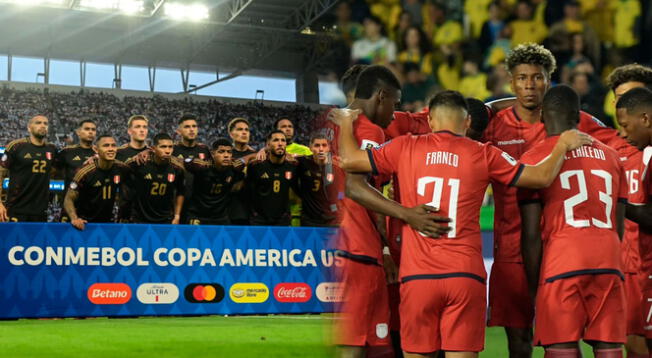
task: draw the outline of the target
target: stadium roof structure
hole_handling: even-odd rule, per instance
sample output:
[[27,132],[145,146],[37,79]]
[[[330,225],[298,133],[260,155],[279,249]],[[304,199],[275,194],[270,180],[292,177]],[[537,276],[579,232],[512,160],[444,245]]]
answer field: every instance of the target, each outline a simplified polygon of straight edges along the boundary
[[[339,0],[197,0],[208,12],[205,19],[181,19],[166,9],[176,3],[167,0],[0,0],[0,52],[13,56],[32,56],[46,59],[46,74],[48,58],[56,59],[115,64],[118,80],[121,65],[134,65],[152,68],[163,67],[180,69],[185,93],[247,73],[297,78],[297,102],[318,102],[317,78],[315,70],[328,47],[330,38],[327,34],[312,32],[309,27]],[[230,74],[217,80],[188,88],[189,69]],[[138,2],[138,12],[126,13],[118,8],[120,4]],[[113,8],[88,7],[88,4],[113,4]],[[37,6],[24,6],[26,2]]]

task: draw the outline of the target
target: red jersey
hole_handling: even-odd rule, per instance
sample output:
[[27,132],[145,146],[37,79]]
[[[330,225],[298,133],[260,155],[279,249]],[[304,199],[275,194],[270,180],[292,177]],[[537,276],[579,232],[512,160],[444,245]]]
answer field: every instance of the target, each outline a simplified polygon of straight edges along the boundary
[[396,175],[401,194],[400,203],[408,207],[426,204],[440,208],[441,214],[451,218],[451,231],[444,237],[437,239],[426,238],[406,224],[402,225],[402,255],[399,273],[403,281],[419,278],[470,277],[483,281],[486,277],[482,255],[479,215],[485,190],[491,180],[506,185],[517,181],[523,166],[505,153],[491,145],[483,144],[447,131],[417,136],[401,136],[370,152],[370,157],[374,171],[381,174]]
[[[622,244],[622,260],[624,273],[638,273],[640,270],[639,238],[638,223],[625,219],[625,235]],[[639,196],[644,190],[642,187],[643,184],[641,180],[645,166],[643,162],[643,152],[639,151],[622,162],[625,168],[628,185],[628,202],[640,202]]]
[[409,134],[418,135],[431,133],[432,131],[428,123],[428,117],[429,111],[427,108],[422,111],[417,113],[405,112],[394,112],[394,118],[390,125],[384,130],[387,139],[395,138],[402,135]]
[[[520,243],[521,223],[519,210],[516,197],[516,189],[498,185],[492,185],[494,193],[495,208],[494,227],[494,260],[500,262],[522,262]],[[546,137],[545,129],[542,122],[530,123],[520,120],[513,106],[500,111],[490,121],[484,133],[484,141],[491,143],[518,159],[535,144]],[[588,134],[618,151],[622,157],[628,157],[635,154],[636,149],[618,136],[616,130],[606,127],[596,118],[585,112],[580,112],[579,130]]]
[[[336,247],[344,256],[357,260],[382,264],[382,245],[380,236],[376,228],[374,213],[366,209],[351,199],[343,197],[340,203],[340,207],[342,218]],[[361,149],[370,149],[376,147],[385,142],[385,138],[382,128],[374,124],[362,113],[353,124],[354,135]],[[323,129],[331,141],[331,150],[333,154],[339,156],[339,127],[330,122],[326,122]],[[335,179],[343,185],[345,177]],[[343,171],[335,174],[342,175]]]
[[[652,146],[646,148],[642,155],[642,159],[644,166],[642,169],[640,190],[634,195],[630,196],[630,203],[633,205],[643,205],[650,203],[652,192],[652,173],[650,173],[650,165],[652,165]],[[652,275],[652,236],[641,231],[639,234],[639,248],[641,264],[641,271],[645,276]]]
[[[581,147],[566,154],[566,159],[558,176],[548,188],[537,190],[519,190],[519,200],[541,200],[543,207],[543,227],[542,231],[543,255],[540,274],[541,282],[551,282],[557,279],[583,274],[598,273],[614,273],[622,276],[620,251],[621,245],[616,229],[616,203],[627,201],[628,189],[624,168],[617,152],[599,141],[595,141],[592,145]],[[521,158],[524,164],[537,164],[550,154],[559,137],[555,136],[538,143]]]

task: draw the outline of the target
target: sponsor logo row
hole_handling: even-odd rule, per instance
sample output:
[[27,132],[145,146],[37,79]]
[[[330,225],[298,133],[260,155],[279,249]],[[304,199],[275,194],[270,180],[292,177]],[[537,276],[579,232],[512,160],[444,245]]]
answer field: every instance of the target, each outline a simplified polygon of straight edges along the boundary
[[[98,305],[111,304],[125,304],[132,299],[132,292],[131,287],[123,283],[95,283],[88,288],[87,295],[90,302]],[[136,290],[136,297],[142,304],[171,304],[178,301],[180,294],[179,288],[174,283],[143,283]],[[183,292],[184,299],[191,303],[218,303],[224,299],[226,292],[222,285],[215,283],[194,283],[186,286]],[[268,301],[270,294],[269,288],[264,283],[235,283],[230,288],[228,294],[232,301],[238,303],[262,303]],[[273,294],[276,301],[284,303],[299,303],[308,301],[313,297],[313,292],[310,286],[304,283],[279,283],[274,287]],[[315,294],[318,300],[325,302],[342,302],[343,288],[342,283],[330,282],[323,282],[316,287]]]

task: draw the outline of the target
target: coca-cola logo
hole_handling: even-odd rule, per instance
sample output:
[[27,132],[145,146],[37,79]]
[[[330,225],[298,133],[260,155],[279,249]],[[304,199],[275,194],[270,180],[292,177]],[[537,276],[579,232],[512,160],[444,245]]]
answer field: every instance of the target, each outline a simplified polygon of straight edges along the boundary
[[277,301],[282,302],[306,302],[310,300],[312,296],[312,291],[309,285],[304,283],[280,283],[275,286],[274,291],[274,295]]

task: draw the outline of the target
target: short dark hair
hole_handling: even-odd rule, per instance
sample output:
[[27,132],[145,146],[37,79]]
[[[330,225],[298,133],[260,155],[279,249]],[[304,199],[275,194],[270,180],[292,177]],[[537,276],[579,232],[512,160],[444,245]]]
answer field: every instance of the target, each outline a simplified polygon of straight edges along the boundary
[[464,110],[468,112],[469,110],[468,104],[464,96],[459,92],[450,90],[446,90],[438,93],[431,97],[429,101],[429,109],[432,111],[434,108],[442,106],[456,108]]
[[248,127],[250,127],[250,124],[248,120],[244,118],[240,117],[234,117],[228,124],[228,131],[231,132],[234,128],[237,123],[243,123],[247,124]]
[[468,106],[468,110],[471,120],[470,127],[475,131],[479,133],[483,133],[487,126],[490,120],[489,111],[485,103],[478,99],[470,97],[467,97],[466,99]]
[[576,124],[579,120],[580,104],[580,100],[579,96],[574,89],[566,85],[558,85],[548,90],[544,96],[542,104],[542,111],[544,115],[544,121],[551,120],[558,122],[564,121],[568,124]]
[[95,121],[90,119],[84,119],[78,122],[78,128],[80,128],[86,123],[90,123],[96,126],[97,126]]
[[370,65],[363,70],[359,75],[355,91],[355,98],[360,99],[370,99],[374,93],[385,87],[389,87],[393,89],[400,90],[401,86],[395,75],[386,67],[378,65]]
[[622,84],[628,82],[640,82],[649,88],[652,87],[652,68],[635,63],[633,63],[615,68],[609,75],[607,79],[607,83],[610,88],[615,91],[616,88]]
[[157,133],[153,138],[152,142],[154,146],[158,145],[161,140],[173,140],[171,136],[169,134],[165,133]]
[[290,121],[293,125],[294,123],[290,119],[286,117],[284,117],[277,119],[274,123],[273,127],[274,129],[278,129],[278,124],[281,123],[279,122],[283,120],[287,120]]
[[360,74],[368,65],[361,64],[357,64],[350,67],[343,75],[340,81],[343,93],[347,94],[352,91],[354,91],[357,83],[358,78]]
[[647,88],[643,87],[637,87],[639,88],[634,88],[628,91],[620,98],[616,104],[616,109],[626,109],[627,112],[634,112],[638,110],[643,107],[647,107],[648,108],[652,107],[652,91]]
[[213,141],[212,145],[211,143],[211,148],[213,151],[218,149],[220,146],[224,146],[233,147],[233,146],[232,142],[228,139],[223,137],[220,137]]
[[320,139],[327,140],[328,142],[328,138],[322,133],[315,133],[310,136],[310,142],[309,140],[310,146],[316,140]]
[[555,58],[550,51],[543,46],[535,43],[525,43],[515,47],[507,56],[505,62],[507,69],[510,73],[517,66],[523,64],[542,66],[549,76],[556,70],[556,62]]
[[103,134],[98,135],[95,140],[95,144],[99,143],[100,140],[104,138],[110,138],[114,139],[114,136],[110,134],[106,133],[101,133]]
[[285,134],[282,131],[278,130],[273,130],[267,135],[266,140],[268,141],[272,139],[273,134],[278,134],[276,133],[283,135],[283,138],[285,138]]
[[181,125],[184,121],[191,120],[197,121],[197,116],[193,114],[183,114],[180,118],[178,122],[179,125]]

